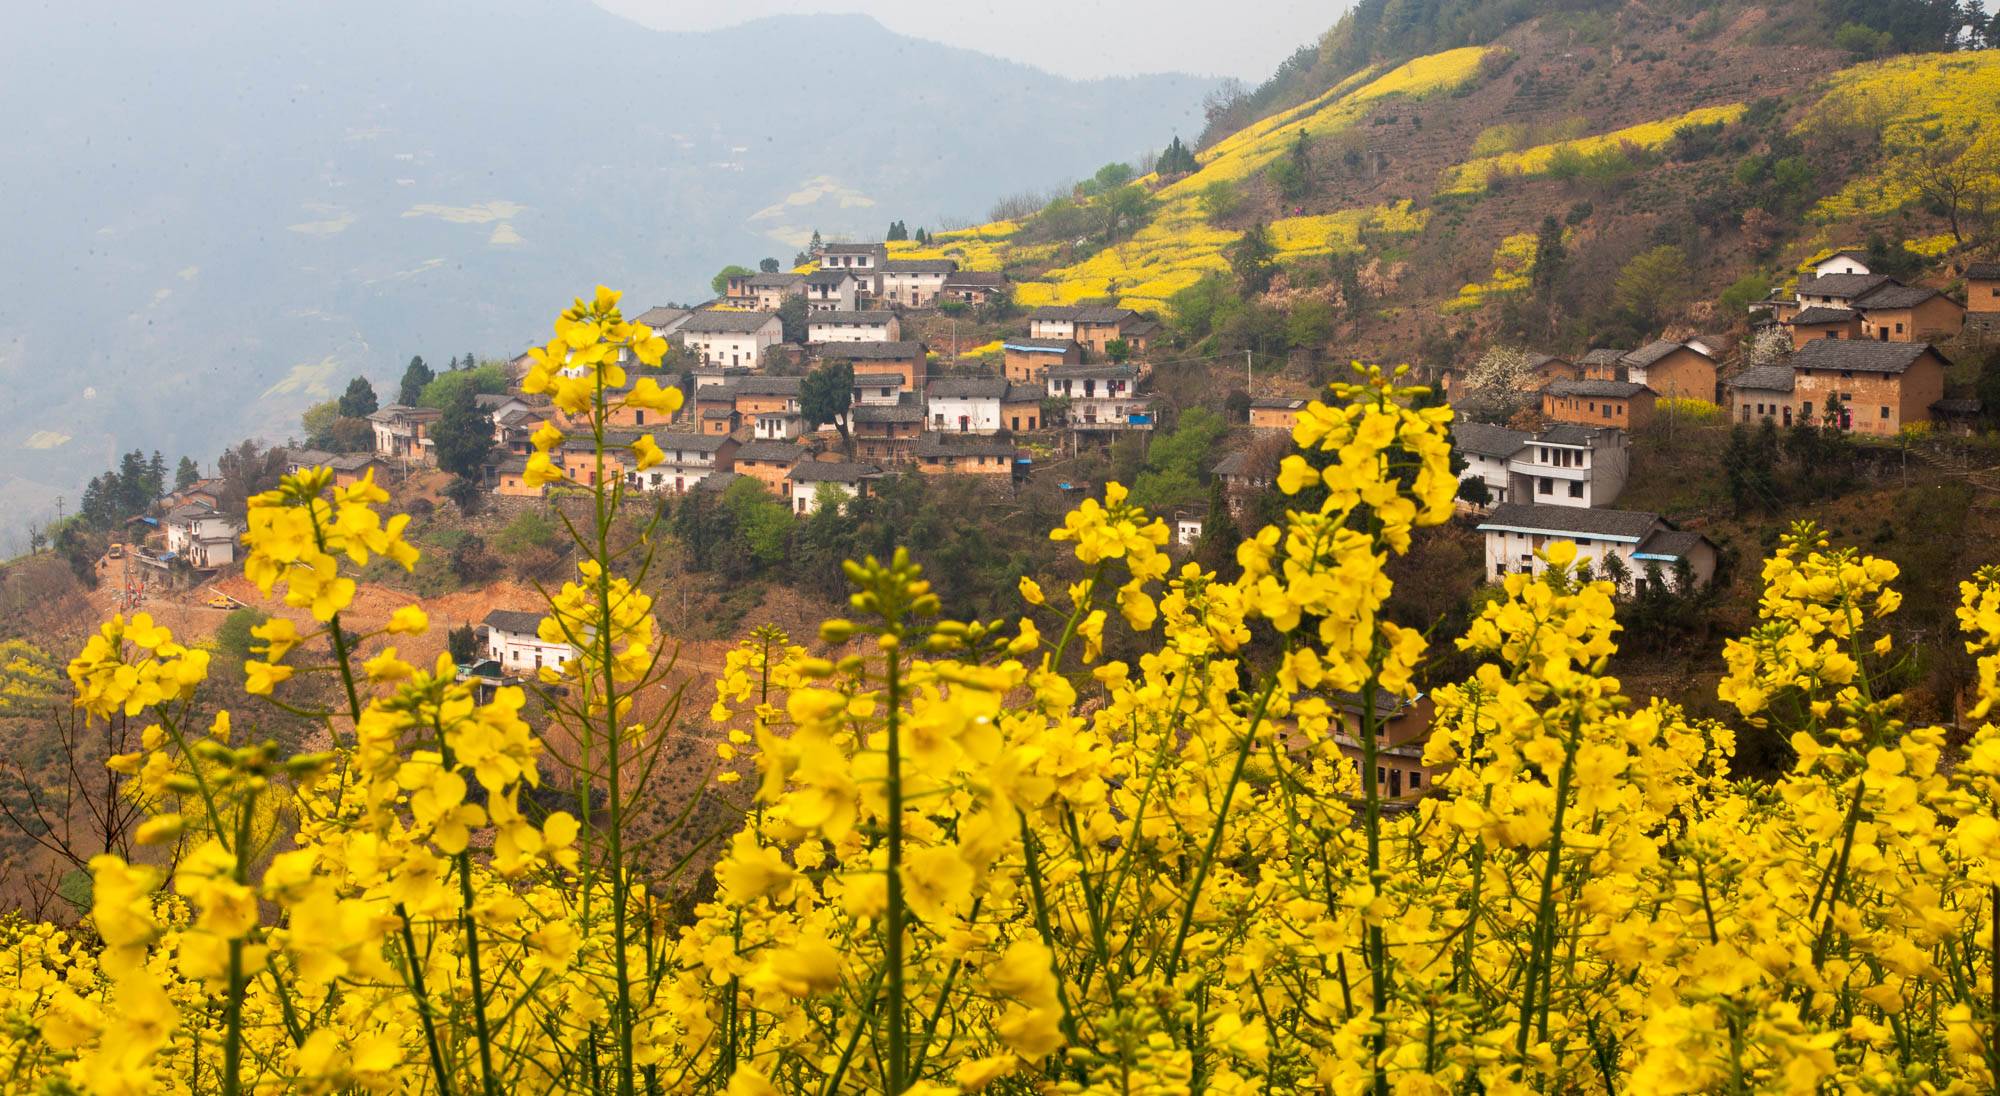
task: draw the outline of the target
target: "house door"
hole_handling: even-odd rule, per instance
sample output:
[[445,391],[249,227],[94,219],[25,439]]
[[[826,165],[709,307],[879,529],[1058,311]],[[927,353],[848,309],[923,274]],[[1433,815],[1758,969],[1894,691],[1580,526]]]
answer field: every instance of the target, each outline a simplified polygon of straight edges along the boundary
[[965,415],[960,415],[958,421],[960,433],[969,431],[969,416]]
[[1392,768],[1388,771],[1389,794],[1391,798],[1400,797],[1402,793],[1403,773],[1399,770]]
[[1787,406],[1782,409],[1782,415],[1783,425],[1788,428],[1792,425],[1792,412],[1790,407]]

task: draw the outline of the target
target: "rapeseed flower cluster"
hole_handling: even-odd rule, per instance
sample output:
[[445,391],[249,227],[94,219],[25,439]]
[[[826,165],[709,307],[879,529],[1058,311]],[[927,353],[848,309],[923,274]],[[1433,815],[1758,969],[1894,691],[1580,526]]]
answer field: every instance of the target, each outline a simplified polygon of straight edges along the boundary
[[[408,613],[373,631],[343,625],[338,583],[374,555],[402,555],[373,491],[338,493],[311,471],[253,502],[253,568],[313,610],[314,631],[268,624],[255,663],[340,678],[342,702],[313,714],[290,676],[265,671],[259,692],[325,721],[325,749],[289,756],[255,734],[256,714],[204,708],[205,662],[145,618],[109,623],[70,667],[78,705],[91,718],[148,719],[140,751],[111,762],[149,814],[138,855],[94,860],[90,918],[75,931],[17,921],[0,926],[8,1090],[112,1092],[1046,1093],[1984,1091],[1996,1077],[1995,919],[2000,910],[2000,730],[1983,721],[1960,755],[1939,728],[1907,726],[1892,694],[1896,568],[1797,528],[1766,566],[1757,628],[1727,646],[1721,700],[1790,738],[1798,762],[1770,786],[1733,780],[1734,730],[1663,702],[1633,703],[1608,668],[1618,637],[1612,591],[1555,542],[1542,575],[1512,574],[1456,642],[1477,671],[1418,697],[1429,639],[1385,617],[1391,560],[1453,510],[1447,410],[1372,369],[1304,411],[1277,481],[1290,509],[1241,545],[1233,578],[1170,559],[1166,526],[1113,484],[1051,534],[1076,554],[1071,581],[1020,580],[1021,613],[989,620],[954,617],[905,553],[848,564],[850,609],[807,644],[762,627],[726,656],[709,709],[722,762],[748,761],[746,780],[715,782],[740,808],[701,879],[681,878],[632,823],[663,740],[692,732],[640,702],[662,682],[644,558],[607,540],[621,489],[594,483],[578,578],[552,594],[543,636],[578,652],[531,695],[511,685],[481,697],[449,665],[406,664],[388,644],[429,624]],[[1975,722],[2000,701],[2000,570],[1967,581],[1959,619],[1977,667]],[[1391,712],[1430,706],[1423,797],[1394,802],[1375,771],[1392,753]],[[620,335],[593,305],[583,357],[602,372]],[[601,416],[612,398],[594,384],[585,417]],[[575,756],[558,766],[543,729]]]

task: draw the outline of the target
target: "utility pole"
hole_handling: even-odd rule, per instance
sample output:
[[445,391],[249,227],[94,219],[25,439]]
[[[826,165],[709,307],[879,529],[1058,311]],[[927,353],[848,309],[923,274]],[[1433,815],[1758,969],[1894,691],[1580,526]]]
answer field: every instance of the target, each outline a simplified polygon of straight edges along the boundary
[[58,504],[58,525],[63,519],[63,512],[65,500],[63,496],[59,495],[57,500]]
[[1252,363],[1253,351],[1247,347],[1245,351],[1246,377],[1246,395],[1250,394],[1254,386],[1254,379]]

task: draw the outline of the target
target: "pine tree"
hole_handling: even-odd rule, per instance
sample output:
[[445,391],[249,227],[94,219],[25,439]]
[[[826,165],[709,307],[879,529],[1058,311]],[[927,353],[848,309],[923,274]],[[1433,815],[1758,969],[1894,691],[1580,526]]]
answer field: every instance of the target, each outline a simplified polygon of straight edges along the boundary
[[195,483],[201,478],[199,467],[190,457],[182,456],[178,463],[175,476],[175,491],[183,490]]
[[467,351],[462,357],[464,370],[471,370],[477,368],[477,360],[471,351]]
[[823,253],[824,245],[821,235],[816,228],[811,235],[808,247],[808,251],[811,257],[816,259]]
[[483,466],[492,444],[492,422],[477,410],[474,385],[459,385],[451,402],[438,422],[434,433],[436,457],[440,468],[464,480],[479,481],[483,475]]
[[435,374],[424,362],[421,356],[413,356],[401,381],[398,396],[398,403],[405,406],[416,406],[425,387],[435,378]]
[[166,463],[163,455],[159,450],[155,450],[148,461],[146,471],[146,491],[149,500],[158,500],[166,494]]
[[370,382],[363,377],[358,376],[352,379],[338,402],[339,413],[342,417],[353,418],[364,418],[375,413],[379,406],[377,396]]
[[1536,297],[1546,300],[1552,291],[1566,259],[1562,228],[1555,216],[1547,215],[1537,231],[1536,250],[1530,275],[1531,287]]
[[1188,149],[1178,136],[1175,136],[1156,162],[1156,172],[1163,177],[1193,173],[1199,166],[1192,151]]
[[142,451],[134,450],[121,456],[116,478],[116,517],[121,518],[142,513],[152,500],[146,491],[146,458]]

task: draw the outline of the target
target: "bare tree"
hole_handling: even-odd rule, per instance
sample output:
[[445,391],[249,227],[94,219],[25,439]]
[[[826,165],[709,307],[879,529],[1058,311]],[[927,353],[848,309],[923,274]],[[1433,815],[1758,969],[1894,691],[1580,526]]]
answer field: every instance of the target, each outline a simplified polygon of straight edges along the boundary
[[1962,137],[1927,141],[1908,162],[1907,176],[1927,204],[1946,218],[1956,247],[1966,245],[1968,233],[1976,235],[1986,227],[1994,195],[1993,175],[2000,170],[2000,156],[1994,141],[1982,140],[1976,130]]

